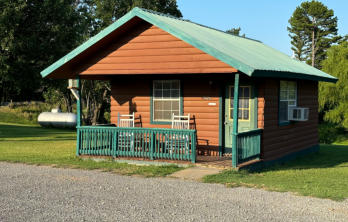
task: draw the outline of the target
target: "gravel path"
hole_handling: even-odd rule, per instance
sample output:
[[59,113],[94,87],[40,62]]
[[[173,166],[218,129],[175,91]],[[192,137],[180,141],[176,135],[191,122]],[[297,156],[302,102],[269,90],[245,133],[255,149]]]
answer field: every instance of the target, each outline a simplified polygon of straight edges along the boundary
[[104,172],[69,169],[62,169],[40,166],[34,166],[19,164],[12,164],[0,162],[0,221],[136,221],[348,221],[348,200],[341,202],[335,202],[330,200],[296,196],[289,193],[268,192],[263,190],[244,188],[226,188],[221,185],[209,184],[165,178],[146,178],[122,176]]

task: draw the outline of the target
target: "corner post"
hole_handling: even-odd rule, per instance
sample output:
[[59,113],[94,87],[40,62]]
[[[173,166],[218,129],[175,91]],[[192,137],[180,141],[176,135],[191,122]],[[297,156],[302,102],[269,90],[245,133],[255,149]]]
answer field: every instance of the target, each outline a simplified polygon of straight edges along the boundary
[[82,112],[81,105],[81,91],[80,87],[81,87],[80,77],[78,75],[77,80],[77,86],[78,92],[77,107],[77,127],[80,127],[81,125],[81,110]]
[[80,81],[80,77],[78,75],[77,77],[77,88],[78,92],[77,105],[77,135],[76,152],[76,156],[79,156],[80,140],[81,140],[80,131],[79,127],[81,126],[81,111],[82,113],[81,104],[81,91],[80,87],[81,87]]
[[196,162],[196,131],[194,131],[191,135],[191,162],[194,163]]
[[238,150],[237,146],[238,126],[238,114],[239,106],[238,108],[239,92],[239,73],[235,73],[234,88],[233,107],[233,123],[232,142],[232,165],[233,167],[237,167],[238,163]]

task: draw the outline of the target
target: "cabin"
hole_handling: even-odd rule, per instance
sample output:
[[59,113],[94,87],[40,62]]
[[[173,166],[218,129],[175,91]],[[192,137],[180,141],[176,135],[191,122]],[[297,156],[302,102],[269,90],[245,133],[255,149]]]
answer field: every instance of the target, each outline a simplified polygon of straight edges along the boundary
[[[121,18],[41,72],[42,77],[56,79],[76,79],[74,88],[77,98],[77,144],[76,155],[82,155],[142,158],[153,160],[196,161],[199,156],[231,157],[231,166],[235,167],[252,160],[267,162],[318,150],[318,81],[337,82],[336,78],[306,64],[296,60],[256,40],[237,36],[183,19],[140,8],[135,8]],[[111,84],[111,126],[100,125],[92,126],[81,125],[81,107],[79,86],[81,79],[98,80],[108,80]]]

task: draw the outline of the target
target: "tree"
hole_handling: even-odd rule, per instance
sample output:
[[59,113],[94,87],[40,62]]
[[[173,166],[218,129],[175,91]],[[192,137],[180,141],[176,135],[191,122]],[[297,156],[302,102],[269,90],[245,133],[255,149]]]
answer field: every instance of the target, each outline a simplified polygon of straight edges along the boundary
[[152,10],[163,13],[169,14],[178,17],[183,17],[177,5],[176,0],[94,0],[93,3],[94,4],[92,8],[94,8],[95,17],[99,23],[99,27],[97,29],[103,28],[114,22],[119,18],[135,7],[139,7]]
[[0,46],[0,66],[1,100],[31,100],[36,97],[40,99],[42,92],[46,85],[47,80],[43,80],[40,75],[40,71],[55,61],[78,45],[85,38],[88,25],[86,18],[86,11],[73,0],[47,0],[43,1],[37,0],[28,1],[24,0],[12,1],[0,0],[0,37],[1,41]]
[[324,120],[331,123],[336,124],[343,127],[348,128],[348,83],[348,40],[337,45],[332,46],[327,52],[327,58],[322,62],[323,67],[323,71],[328,73],[338,78],[337,84],[327,83],[319,83],[319,110],[323,116]]
[[340,38],[337,34],[337,17],[334,16],[334,12],[332,9],[328,9],[325,5],[317,1],[313,0],[308,2],[304,2],[296,8],[289,21],[290,26],[287,28],[290,33],[292,48],[297,59],[302,61],[306,61],[315,67],[320,68],[320,63],[326,56],[326,51],[332,44],[337,42]]
[[234,35],[238,36],[245,37],[245,34],[241,35],[240,33],[241,29],[240,27],[236,28],[232,28],[226,31],[226,32],[231,34]]

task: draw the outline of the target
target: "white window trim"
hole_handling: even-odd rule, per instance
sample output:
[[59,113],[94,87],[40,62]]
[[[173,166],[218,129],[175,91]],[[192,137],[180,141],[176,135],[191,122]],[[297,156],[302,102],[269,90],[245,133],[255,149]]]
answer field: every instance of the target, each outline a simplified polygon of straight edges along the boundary
[[[285,80],[280,80],[279,87],[279,103],[282,102],[287,102],[294,101],[294,105],[289,105],[289,103],[287,109],[289,110],[289,107],[297,107],[298,93],[298,85],[297,81]],[[295,98],[294,100],[286,99],[281,99],[281,91],[285,91],[283,90],[281,90],[281,82],[294,82],[295,84]],[[280,117],[279,119],[279,123],[287,123],[289,122],[288,118],[288,114],[286,120],[280,120]],[[278,113],[280,113],[280,107],[279,105],[279,109]],[[288,92],[289,92],[289,90],[285,90]]]

